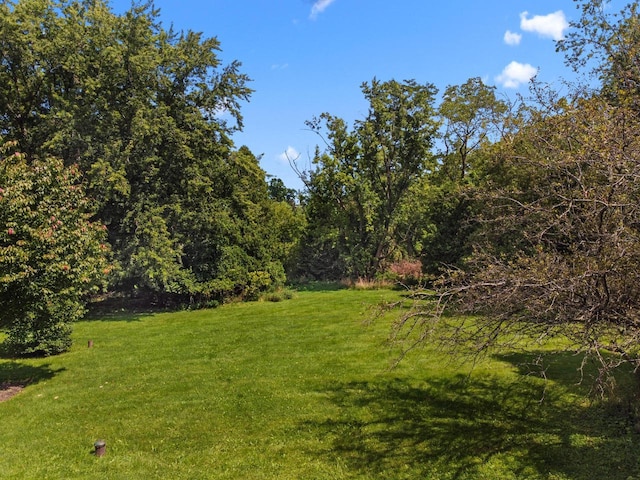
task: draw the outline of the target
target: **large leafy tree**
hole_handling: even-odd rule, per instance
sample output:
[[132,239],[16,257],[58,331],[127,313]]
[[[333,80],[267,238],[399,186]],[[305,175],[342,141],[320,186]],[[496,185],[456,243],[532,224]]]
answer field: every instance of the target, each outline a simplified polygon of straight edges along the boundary
[[428,233],[422,240],[421,256],[425,271],[435,273],[459,262],[468,252],[468,238],[474,227],[473,212],[476,207],[475,197],[477,188],[485,175],[485,164],[490,146],[501,138],[509,129],[510,105],[496,97],[495,88],[484,84],[480,78],[474,77],[459,85],[451,85],[444,90],[438,110],[438,115],[442,125],[441,149],[438,153],[438,161],[436,170],[421,187],[422,203],[410,207],[414,214],[407,217],[419,221]]
[[283,284],[285,277],[284,266],[301,236],[304,220],[302,213],[287,203],[270,199],[264,171],[258,166],[258,160],[247,147],[242,147],[227,158],[220,174],[225,191],[213,201],[205,205],[187,205],[183,221],[200,226],[199,230],[192,230],[195,237],[184,239],[185,265],[196,277],[206,292],[212,293],[217,291],[239,294],[252,299],[261,291]]
[[483,146],[500,139],[505,128],[505,120],[509,107],[507,103],[497,98],[495,92],[495,87],[485,85],[480,78],[475,77],[467,80],[464,84],[448,86],[443,93],[443,99],[438,108],[438,112],[442,122],[444,132],[442,137],[444,146],[441,156],[440,173],[454,181],[465,180],[473,168],[472,155]]
[[628,2],[620,11],[616,12],[607,0],[576,0],[576,5],[582,13],[578,20],[571,22],[572,29],[565,38],[558,42],[557,49],[565,54],[566,62],[576,72],[592,76],[599,81],[602,93],[612,100],[621,101],[628,100],[633,101],[640,93],[640,14],[638,1]]
[[394,80],[382,82],[375,79],[370,83],[362,84],[362,91],[370,106],[366,119],[356,121],[351,130],[341,118],[326,114],[308,124],[325,140],[326,151],[317,150],[314,160],[315,168],[307,177],[309,222],[311,227],[308,245],[313,245],[315,251],[304,257],[309,261],[319,254],[321,260],[328,259],[333,268],[330,274],[370,277],[382,270],[387,263],[403,255],[399,229],[400,207],[407,199],[410,189],[421,177],[434,168],[431,149],[437,130],[433,104],[436,90],[431,84],[421,85],[414,81],[399,82]]
[[29,158],[23,153],[13,153],[5,145],[0,163],[0,305],[0,327],[8,329],[6,345],[13,354],[57,354],[70,347],[71,323],[82,316],[87,293],[98,292],[111,268],[107,261],[106,233],[103,224],[90,220],[93,211],[80,183],[81,176],[76,166],[65,168],[61,160]]
[[[29,156],[54,156],[78,165],[85,176],[88,194],[97,201],[97,215],[108,227],[109,239],[121,267],[116,284],[120,290],[182,295],[226,295],[228,287],[240,293],[248,281],[230,272],[260,272],[274,268],[271,261],[280,262],[261,253],[267,246],[249,245],[238,226],[250,216],[263,228],[271,217],[251,214],[253,203],[267,202],[265,178],[253,156],[234,151],[231,134],[243,125],[239,105],[250,96],[247,76],[241,73],[237,61],[223,67],[218,59],[219,41],[191,31],[177,33],[163,28],[152,5],[135,3],[124,15],[114,15],[103,0],[20,0],[0,3],[0,130]],[[247,192],[253,188],[261,192],[260,202]],[[255,236],[254,243],[265,239]]]

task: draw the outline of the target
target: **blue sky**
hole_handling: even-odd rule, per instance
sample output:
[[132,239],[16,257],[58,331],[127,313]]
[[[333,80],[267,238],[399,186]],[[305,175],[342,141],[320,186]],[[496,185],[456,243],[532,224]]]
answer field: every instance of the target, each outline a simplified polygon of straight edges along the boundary
[[[461,84],[471,77],[482,77],[486,83],[497,87],[500,94],[513,98],[519,93],[527,93],[527,79],[537,71],[540,80],[561,86],[559,80],[572,78],[572,71],[564,65],[564,57],[555,51],[555,41],[566,33],[569,21],[578,19],[579,13],[573,0],[444,0],[181,0],[155,0],[165,28],[173,24],[175,30],[194,30],[219,39],[222,51],[220,57],[224,63],[239,59],[255,90],[250,102],[243,106],[244,130],[233,137],[237,146],[246,145],[257,155],[262,155],[261,166],[270,174],[282,178],[288,186],[299,189],[301,185],[283,155],[300,156],[299,162],[304,167],[320,139],[305,129],[305,121],[324,112],[342,117],[350,123],[365,116],[368,108],[359,89],[361,84],[375,77],[382,81],[412,79],[422,83],[434,83],[441,93],[449,85]],[[130,7],[130,0],[113,0],[110,5],[118,14]]]

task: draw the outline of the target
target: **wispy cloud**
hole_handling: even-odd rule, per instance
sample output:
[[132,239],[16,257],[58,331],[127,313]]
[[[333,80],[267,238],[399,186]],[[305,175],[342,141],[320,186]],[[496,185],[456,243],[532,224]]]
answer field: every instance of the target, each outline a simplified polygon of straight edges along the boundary
[[512,31],[507,30],[504,35],[504,42],[508,45],[516,46],[520,44],[522,37],[522,35],[518,33],[510,32]]
[[529,17],[529,13],[525,11],[520,14],[520,28],[524,31],[537,33],[539,35],[543,37],[553,38],[555,40],[562,40],[565,31],[569,26],[568,22],[563,11],[560,10],[546,15],[536,15],[530,18]]
[[313,4],[310,15],[310,18],[313,19],[317,18],[318,14],[322,13],[328,6],[332,4],[335,0],[316,0]]
[[288,62],[283,64],[272,64],[271,66],[271,70],[283,70],[288,68],[289,66]]
[[537,73],[537,69],[529,64],[524,64],[514,61],[513,61],[504,68],[501,74],[496,77],[496,81],[501,84],[506,88],[518,88],[521,84],[528,83]]
[[284,163],[289,164],[290,161],[293,161],[300,157],[300,153],[293,147],[289,145],[285,151],[285,152],[281,153],[278,157],[279,160]]

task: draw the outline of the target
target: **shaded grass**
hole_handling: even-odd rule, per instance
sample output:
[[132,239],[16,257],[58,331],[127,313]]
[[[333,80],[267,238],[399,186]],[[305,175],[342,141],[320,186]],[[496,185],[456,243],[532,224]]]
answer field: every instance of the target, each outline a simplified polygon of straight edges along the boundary
[[[444,354],[426,348],[416,351],[396,369],[388,369],[397,354],[385,346],[389,325],[382,320],[364,328],[363,323],[371,314],[369,307],[384,298],[398,298],[399,292],[325,289],[299,293],[289,301],[229,305],[214,310],[138,315],[133,323],[125,317],[110,317],[108,321],[84,321],[75,326],[75,347],[67,354],[48,359],[0,360],[0,380],[37,379],[15,398],[0,404],[0,477],[20,479],[50,478],[285,479],[409,478],[465,479],[477,478],[622,479],[640,475],[638,436],[631,433],[624,414],[584,400],[585,388],[576,385],[576,364],[558,355],[546,383],[521,369],[525,359],[514,354],[488,359],[472,370],[455,368]],[[107,442],[107,456],[98,459],[90,454],[93,442],[101,437]]]

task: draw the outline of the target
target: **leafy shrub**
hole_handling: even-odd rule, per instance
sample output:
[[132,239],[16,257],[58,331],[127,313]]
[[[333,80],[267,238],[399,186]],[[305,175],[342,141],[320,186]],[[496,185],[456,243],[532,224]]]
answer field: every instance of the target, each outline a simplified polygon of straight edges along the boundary
[[267,291],[272,285],[272,279],[269,273],[265,271],[255,271],[250,273],[249,271],[247,285],[244,294],[244,298],[248,300],[257,300],[262,292]]
[[[84,298],[88,293],[98,291],[111,269],[107,262],[108,247],[104,244],[105,226],[88,220],[91,213],[89,202],[79,184],[80,175],[75,167],[65,168],[61,160],[53,159],[26,159],[23,154],[13,153],[0,159],[0,305],[0,326],[9,330],[5,343],[8,350],[15,355],[57,354],[68,349],[70,345],[71,323],[84,315]],[[5,145],[2,151],[7,152],[11,145]]]
[[423,279],[422,264],[419,260],[410,260],[407,259],[398,261],[390,264],[387,270],[393,280],[407,284],[415,284],[420,282]]
[[291,289],[286,288],[280,289],[270,292],[266,293],[262,298],[266,301],[273,302],[279,302],[292,299],[294,297],[294,293]]

